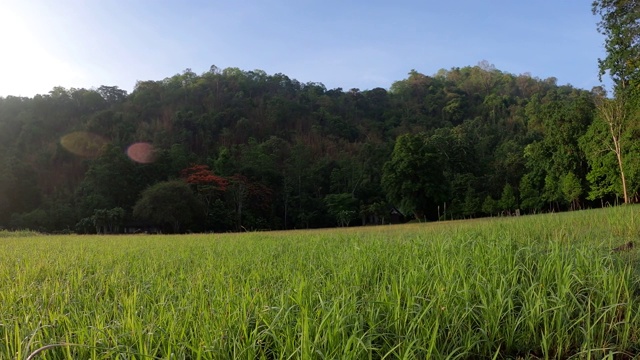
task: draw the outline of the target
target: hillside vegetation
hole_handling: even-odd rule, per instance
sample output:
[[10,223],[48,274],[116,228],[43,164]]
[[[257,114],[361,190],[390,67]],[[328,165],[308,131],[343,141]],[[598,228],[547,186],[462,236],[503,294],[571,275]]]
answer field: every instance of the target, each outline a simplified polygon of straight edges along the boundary
[[603,38],[607,57],[598,60],[600,75],[610,77],[613,85],[608,93],[601,86],[588,91],[557,83],[555,78],[539,79],[527,74],[516,75],[502,72],[485,60],[472,67],[444,69],[429,77],[412,69],[407,78],[393,83],[389,89],[328,89],[320,83],[301,83],[284,75],[212,66],[209,71],[198,75],[189,69],[160,81],[139,81],[131,94],[111,85],[88,90],[57,87],[44,96],[0,98],[0,227],[46,231],[114,233],[134,231],[169,232],[281,229],[380,224],[412,218],[422,221],[564,210],[636,202],[640,189],[640,70],[640,26],[640,1],[596,0],[591,5]]
[[[132,223],[151,223],[167,231],[263,229],[285,229],[389,222],[394,207],[409,217],[424,219],[475,217],[520,210],[524,213],[575,208],[615,202],[620,189],[615,183],[602,183],[592,172],[615,179],[616,167],[589,167],[587,152],[595,141],[593,93],[568,86],[558,86],[553,78],[542,80],[526,75],[511,75],[482,62],[478,66],[443,70],[430,77],[414,71],[387,90],[327,89],[320,83],[300,83],[281,74],[214,68],[200,76],[189,70],[164,80],[139,82],[131,95],[115,87],[104,86],[94,90],[58,88],[33,98],[0,97],[0,226],[48,231],[76,230],[82,232],[95,232]],[[178,179],[189,183],[195,198],[193,204],[179,204],[161,197],[157,201],[183,207],[156,218],[134,217],[134,207],[148,187]],[[636,193],[638,178],[633,174],[628,185]]]

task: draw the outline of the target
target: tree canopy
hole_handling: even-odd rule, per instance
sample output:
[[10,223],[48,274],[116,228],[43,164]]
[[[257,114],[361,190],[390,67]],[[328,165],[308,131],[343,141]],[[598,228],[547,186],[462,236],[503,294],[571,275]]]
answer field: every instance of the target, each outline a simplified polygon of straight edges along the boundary
[[[636,110],[630,96],[624,103],[626,127],[621,133],[620,159],[611,150],[616,145],[597,101],[604,98],[602,89],[586,90],[558,84],[555,78],[544,79],[502,72],[486,61],[474,66],[441,70],[430,76],[412,70],[405,79],[394,82],[389,89],[328,89],[320,83],[302,83],[285,75],[228,68],[196,74],[189,69],[160,81],[139,81],[131,94],[110,85],[93,90],[54,88],[50,93],[36,96],[0,98],[0,228],[31,227],[47,232],[80,229],[104,231],[104,226],[89,226],[97,211],[121,208],[124,212],[117,225],[118,230],[143,219],[176,231],[236,231],[255,229],[285,229],[396,222],[398,209],[408,218],[427,220],[464,218],[521,212],[560,211],[613,203],[624,194],[620,173],[624,170],[628,201],[634,201],[640,189],[640,157],[638,153]],[[617,2],[601,1],[593,7],[607,15]],[[630,68],[621,72],[620,79],[635,80]],[[600,29],[611,29],[609,20],[604,19]],[[601,62],[601,69],[612,70],[608,62]]]
[[202,205],[197,199],[189,187],[185,182],[178,180],[159,182],[142,191],[139,199],[133,208],[133,216],[150,222],[154,225],[161,227],[168,226],[172,231],[176,233],[180,232],[182,226],[202,218],[199,216]]

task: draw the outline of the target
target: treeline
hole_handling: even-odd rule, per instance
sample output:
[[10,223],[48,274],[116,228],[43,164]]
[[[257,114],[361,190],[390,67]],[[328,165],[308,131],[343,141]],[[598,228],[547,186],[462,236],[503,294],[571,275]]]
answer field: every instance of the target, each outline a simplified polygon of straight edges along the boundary
[[[603,98],[601,89],[586,91],[567,85],[559,86],[554,78],[543,79],[501,72],[485,61],[476,66],[443,70],[430,77],[412,70],[406,79],[395,82],[389,90],[329,89],[319,83],[301,83],[282,74],[214,67],[200,75],[188,70],[161,81],[139,81],[131,94],[115,87],[103,86],[93,90],[54,88],[50,93],[29,98],[9,96],[0,100],[0,228],[26,228],[44,231],[117,232],[155,228],[165,231],[233,231],[247,229],[283,229],[389,223],[399,216],[428,220],[466,218],[504,214],[567,210],[615,203],[623,193],[616,159],[606,124],[597,120],[596,101]],[[629,157],[626,187],[634,199],[640,189],[640,158]],[[638,131],[624,133],[630,140],[638,137]]]

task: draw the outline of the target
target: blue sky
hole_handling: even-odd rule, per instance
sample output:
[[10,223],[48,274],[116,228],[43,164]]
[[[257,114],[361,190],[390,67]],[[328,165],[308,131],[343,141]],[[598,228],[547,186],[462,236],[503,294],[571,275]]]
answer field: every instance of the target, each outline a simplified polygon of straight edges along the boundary
[[235,67],[245,70],[261,69],[270,74],[283,73],[302,82],[322,82],[329,88],[358,89],[389,88],[394,81],[405,79],[411,68],[430,76],[442,68],[463,67],[487,60],[500,70],[516,74],[528,72],[539,78],[556,77],[560,83],[587,89],[599,84],[597,59],[604,56],[603,38],[596,30],[597,18],[591,14],[591,1],[565,0],[464,0],[430,1],[397,0],[393,1],[279,0],[177,1],[153,0],[0,0],[0,96],[14,95],[29,96],[50,91],[54,86],[96,88],[102,85],[116,85],[131,92],[137,80],[160,80],[189,68],[200,74],[214,64],[220,68]]

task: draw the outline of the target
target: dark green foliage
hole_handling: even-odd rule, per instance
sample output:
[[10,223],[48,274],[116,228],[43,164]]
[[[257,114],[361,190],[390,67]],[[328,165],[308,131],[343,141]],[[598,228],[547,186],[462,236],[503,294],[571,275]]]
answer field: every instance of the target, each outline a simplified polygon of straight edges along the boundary
[[390,161],[385,164],[383,170],[382,185],[390,201],[400,205],[405,213],[412,213],[417,220],[423,220],[428,212],[432,213],[441,201],[445,201],[448,190],[446,186],[445,168],[446,162],[443,152],[446,149],[438,148],[426,134],[422,133],[417,135],[408,134],[398,137]]
[[[120,207],[117,207],[112,209],[98,209],[94,210],[94,213],[90,220],[98,234],[119,233],[124,221],[126,213],[124,209]],[[75,226],[83,227],[84,225],[82,221]]]
[[466,217],[472,217],[479,213],[481,209],[481,201],[473,187],[469,186],[465,194],[463,206],[463,215]]
[[599,15],[598,31],[605,36],[605,49],[608,55],[603,59],[598,59],[601,77],[608,73],[614,82],[617,91],[623,92],[629,90],[631,85],[636,84],[640,81],[640,21],[640,0],[597,0],[592,2],[592,10],[595,15]]
[[510,184],[506,184],[503,189],[502,195],[499,201],[499,205],[500,209],[508,214],[510,214],[518,207],[518,203],[512,186]]
[[520,184],[520,200],[521,198],[520,206],[524,211],[531,212],[536,212],[542,209],[544,202],[541,195],[540,190],[539,184],[536,184],[534,177],[531,173],[529,173],[522,177]]
[[[475,66],[441,70],[432,77],[411,70],[407,78],[393,83],[389,90],[329,89],[319,83],[301,83],[284,75],[217,67],[200,75],[188,70],[160,81],[140,81],[130,95],[116,87],[102,86],[95,90],[54,88],[50,93],[29,98],[0,97],[0,227],[34,227],[46,232],[73,229],[84,232],[104,231],[106,225],[92,223],[97,210],[123,208],[122,225],[140,221],[132,217],[136,203],[149,196],[144,189],[180,178],[182,170],[199,163],[230,184],[224,191],[208,192],[198,184],[191,187],[206,204],[197,215],[185,210],[177,220],[161,210],[157,218],[148,210],[143,217],[154,224],[184,231],[187,223],[196,231],[233,231],[389,223],[394,207],[418,219],[466,218],[518,209],[517,201],[500,202],[507,183],[513,194],[520,194],[522,208],[527,212],[566,209],[619,194],[614,158],[590,156],[599,149],[592,144],[607,134],[592,126],[594,107],[590,92],[556,84],[556,80],[504,73],[485,61]],[[91,154],[79,154],[66,148],[60,138],[71,133],[88,133],[95,142]],[[139,163],[126,156],[128,146],[141,141],[154,148],[153,162]],[[628,141],[629,189],[635,195],[640,188],[640,157],[630,156],[634,142]],[[591,186],[568,203],[562,181],[570,170],[581,184]]]
[[482,211],[487,215],[493,216],[497,211],[498,213],[499,206],[496,200],[491,197],[492,196],[487,196],[484,200],[482,204]]
[[160,182],[144,190],[133,208],[133,213],[134,217],[147,221],[152,225],[163,227],[169,227],[175,234],[185,229],[185,225],[190,225],[201,218],[203,204],[199,202],[189,186],[186,182],[179,180]]
[[331,194],[326,196],[324,200],[329,214],[335,218],[338,225],[341,226],[348,226],[351,221],[357,216],[357,201],[350,193],[342,193],[340,194]]
[[581,183],[574,173],[570,171],[569,173],[562,178],[562,182],[561,184],[562,188],[562,192],[567,203],[571,204],[571,209],[574,210],[579,207],[579,199],[583,192]]
[[[593,93],[596,104],[597,114],[588,134],[589,140],[597,139],[597,141],[584,141],[583,147],[587,153],[592,170],[588,175],[595,189],[589,196],[597,196],[610,191],[615,187],[621,189],[621,194],[625,203],[636,202],[639,185],[638,172],[638,161],[640,150],[636,144],[640,141],[637,121],[640,105],[640,0],[597,0],[592,3],[592,12],[600,17],[597,30],[605,37],[605,49],[608,55],[603,59],[599,59],[600,77],[608,73],[613,83],[613,98],[607,98],[605,88],[594,89]],[[613,153],[618,166],[616,171],[612,171],[607,153]],[[606,178],[604,187],[598,183],[602,178]],[[618,197],[620,191],[615,191]]]

